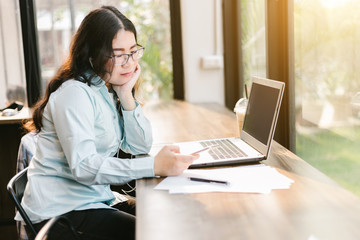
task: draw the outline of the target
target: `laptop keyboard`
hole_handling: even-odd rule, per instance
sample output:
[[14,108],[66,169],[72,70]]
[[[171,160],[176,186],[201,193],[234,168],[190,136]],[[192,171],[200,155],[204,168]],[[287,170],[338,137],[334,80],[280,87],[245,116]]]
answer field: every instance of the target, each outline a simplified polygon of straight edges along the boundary
[[220,146],[209,150],[208,152],[212,157],[213,159],[217,160],[222,159],[233,158],[237,158],[247,156],[247,154],[240,149],[228,139],[219,139],[217,140],[213,140],[200,142],[200,144],[204,147],[218,145]]

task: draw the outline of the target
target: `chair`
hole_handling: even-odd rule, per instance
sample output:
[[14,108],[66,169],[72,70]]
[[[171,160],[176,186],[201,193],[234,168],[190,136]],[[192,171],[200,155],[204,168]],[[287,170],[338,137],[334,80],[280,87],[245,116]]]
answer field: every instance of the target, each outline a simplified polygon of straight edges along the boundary
[[16,206],[16,207],[26,224],[35,236],[36,236],[37,232],[34,227],[28,216],[21,205],[21,201],[24,193],[25,187],[27,183],[27,168],[26,168],[16,174],[9,182],[7,186],[7,190],[14,202]]
[[[58,217],[54,217],[47,222],[41,229],[35,239],[36,240],[42,240],[51,239],[51,231],[56,224],[60,224],[63,223],[62,226],[64,226],[67,228],[68,232],[70,232],[74,240],[75,239],[80,239],[79,235],[78,234],[71,223],[69,219],[63,216],[56,216]],[[66,237],[67,240],[69,240],[69,237]],[[59,237],[63,237],[65,236],[61,236]]]

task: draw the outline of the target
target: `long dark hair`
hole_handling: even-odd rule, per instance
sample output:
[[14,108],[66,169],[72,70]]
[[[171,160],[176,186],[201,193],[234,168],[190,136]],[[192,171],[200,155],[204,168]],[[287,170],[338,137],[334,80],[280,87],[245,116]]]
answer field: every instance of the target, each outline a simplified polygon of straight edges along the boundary
[[[85,83],[91,86],[91,79],[97,75],[103,78],[112,72],[112,69],[106,69],[105,65],[113,54],[112,45],[112,41],[119,30],[123,29],[127,31],[131,31],[134,35],[137,42],[137,36],[134,24],[117,9],[111,6],[103,6],[92,11],[85,17],[73,38],[71,43],[69,56],[66,60],[60,67],[55,75],[47,85],[44,97],[36,103],[33,115],[33,123],[38,133],[43,126],[42,122],[43,112],[51,94],[55,91],[66,81],[70,79],[74,79]],[[91,68],[95,74],[89,77],[85,76],[84,73]]]

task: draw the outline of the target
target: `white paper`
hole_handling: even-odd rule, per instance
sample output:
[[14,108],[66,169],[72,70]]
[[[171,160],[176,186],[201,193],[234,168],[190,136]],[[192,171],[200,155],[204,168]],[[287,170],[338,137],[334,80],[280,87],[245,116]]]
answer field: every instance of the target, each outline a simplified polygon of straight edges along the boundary
[[[153,189],[160,190],[168,190],[170,194],[181,193],[192,193],[215,192],[235,192],[258,193],[269,193],[274,189],[288,189],[294,181],[281,174],[275,169],[260,163],[259,165],[244,166],[231,168],[186,170],[183,174],[175,177],[167,177]],[[190,180],[189,177],[197,177],[206,179],[226,181],[230,184],[227,185],[223,184],[199,182]]]

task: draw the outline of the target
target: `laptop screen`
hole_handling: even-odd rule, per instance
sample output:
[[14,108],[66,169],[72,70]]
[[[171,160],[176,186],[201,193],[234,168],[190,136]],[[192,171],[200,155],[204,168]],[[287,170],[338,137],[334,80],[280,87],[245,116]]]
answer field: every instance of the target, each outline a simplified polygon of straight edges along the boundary
[[256,83],[253,83],[248,103],[247,110],[244,120],[243,130],[259,141],[266,145],[267,145],[268,139],[270,135],[271,127],[276,113],[275,109],[277,105],[279,94],[280,89],[274,88],[270,86],[261,85]]

